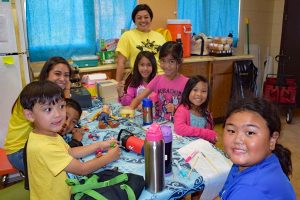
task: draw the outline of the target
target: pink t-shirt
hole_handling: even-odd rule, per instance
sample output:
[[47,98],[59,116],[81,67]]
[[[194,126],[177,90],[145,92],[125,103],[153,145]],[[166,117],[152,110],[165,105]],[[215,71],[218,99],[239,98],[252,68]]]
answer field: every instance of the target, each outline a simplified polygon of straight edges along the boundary
[[147,86],[147,83],[144,82],[136,88],[132,87],[129,86],[127,89],[126,95],[125,93],[124,96],[119,98],[119,102],[124,106],[126,106],[130,105],[130,104],[134,98],[140,94],[144,91],[146,86]]
[[172,114],[167,112],[166,105],[170,103],[174,104],[176,108],[181,102],[183,90],[188,80],[188,78],[180,74],[175,78],[172,80],[167,79],[165,75],[163,74],[161,75],[157,75],[154,79],[150,81],[146,88],[147,88],[156,93],[157,93],[158,97],[158,102],[156,106],[156,112],[159,116],[164,118],[168,120],[170,120],[171,115]]

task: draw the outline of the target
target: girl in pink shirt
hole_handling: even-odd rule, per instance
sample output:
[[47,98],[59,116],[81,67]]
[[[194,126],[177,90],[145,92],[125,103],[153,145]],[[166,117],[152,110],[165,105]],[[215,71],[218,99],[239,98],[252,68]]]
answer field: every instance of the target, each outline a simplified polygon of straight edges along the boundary
[[188,78],[179,73],[179,67],[181,66],[183,53],[182,45],[173,41],[169,41],[162,45],[159,54],[159,58],[160,66],[164,72],[164,74],[158,75],[149,83],[143,93],[139,95],[132,101],[130,105],[130,109],[135,109],[139,105],[143,98],[147,97],[151,92],[155,92],[158,96],[158,100],[156,108],[156,114],[165,119],[171,120],[174,112],[177,107],[181,102],[182,93]]
[[157,65],[156,60],[153,53],[152,53],[148,51],[141,51],[137,56],[134,64],[133,73],[132,79],[127,89],[127,93],[125,94],[119,94],[119,102],[124,106],[130,105],[130,104],[135,97],[142,93],[147,85],[155,76],[157,72]]
[[177,109],[174,118],[174,129],[177,134],[184,136],[190,136],[199,137],[209,141],[215,144],[217,137],[217,133],[213,129],[214,123],[211,114],[207,109],[209,100],[209,93],[210,93],[207,79],[199,75],[197,75],[190,78],[185,86],[182,96],[182,101],[180,105]]

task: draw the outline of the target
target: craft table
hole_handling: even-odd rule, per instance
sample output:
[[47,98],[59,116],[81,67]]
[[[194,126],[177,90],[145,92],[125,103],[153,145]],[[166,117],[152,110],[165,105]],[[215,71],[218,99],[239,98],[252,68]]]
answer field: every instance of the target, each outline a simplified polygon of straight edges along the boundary
[[[102,105],[100,101],[93,101],[93,108],[85,111],[80,121],[80,125],[87,125],[89,129],[88,133],[85,133],[83,137],[82,144],[87,145],[99,141],[107,140],[112,137],[117,138],[118,134],[121,129],[127,129],[143,140],[145,137],[145,131],[142,126],[142,118],[140,113],[136,111],[136,116],[133,120],[121,119],[120,124],[117,128],[110,128],[109,126],[105,129],[99,129],[97,126],[99,121],[95,121],[88,123],[88,119],[101,109]],[[151,193],[144,189],[139,199],[145,200],[162,199],[160,200],[173,199],[177,199],[198,191],[203,191],[205,185],[203,177],[195,171],[192,171],[189,177],[182,177],[173,161],[172,167],[172,175],[165,177],[165,187],[163,191],[155,194]],[[127,152],[123,149],[119,160],[115,161],[100,169],[99,171],[105,169],[111,169],[117,166],[120,172],[129,173],[133,173],[141,175],[145,177],[145,162],[144,157],[133,152]],[[172,152],[173,160],[177,160],[180,165],[189,173],[190,169],[190,165],[180,156],[177,150],[192,141],[199,138],[187,137],[182,137],[177,135],[173,132]],[[120,117],[119,112],[120,104],[113,104],[111,107],[113,114]],[[97,141],[94,141],[87,136],[91,133],[99,136]],[[89,160],[95,157],[95,155],[91,155],[81,159],[82,162]],[[81,177],[69,174],[70,178],[79,178]],[[173,125],[171,122],[164,123],[171,126],[173,130]],[[160,123],[164,121],[163,119],[155,120]],[[215,181],[219,178],[216,174]]]

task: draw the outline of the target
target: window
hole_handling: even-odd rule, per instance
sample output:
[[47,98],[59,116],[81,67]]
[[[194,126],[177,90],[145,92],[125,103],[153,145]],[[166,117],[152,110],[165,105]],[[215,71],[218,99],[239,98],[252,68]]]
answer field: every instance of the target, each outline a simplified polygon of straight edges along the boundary
[[102,38],[106,39],[113,38],[118,38],[121,34],[121,29],[127,29],[131,28],[131,13],[136,4],[136,1],[128,0],[70,0],[59,0],[55,1],[47,0],[26,0],[26,17],[28,44],[30,59],[30,61],[44,61],[53,56],[61,56],[67,59],[74,55],[95,54],[97,46],[97,39]]
[[177,0],[178,6],[178,19],[191,19],[192,27],[192,32],[197,34],[199,33],[203,33],[208,36],[226,36],[232,32],[235,43],[238,37],[239,12],[239,0],[188,0],[190,1],[182,0]]

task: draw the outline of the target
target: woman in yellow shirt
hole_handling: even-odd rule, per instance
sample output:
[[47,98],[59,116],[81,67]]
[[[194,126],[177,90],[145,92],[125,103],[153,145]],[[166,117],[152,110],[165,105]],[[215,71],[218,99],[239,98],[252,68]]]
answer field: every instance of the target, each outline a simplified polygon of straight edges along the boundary
[[[11,164],[17,169],[24,172],[23,153],[23,149],[25,144],[32,129],[32,123],[26,119],[23,113],[23,109],[20,103],[19,96],[18,98],[13,106],[11,115],[9,123],[7,135],[5,141],[4,148]],[[70,82],[71,68],[68,62],[64,58],[60,57],[52,57],[45,63],[40,73],[39,80],[49,80],[56,83],[58,85],[65,91],[65,97],[68,98],[70,97]]]

